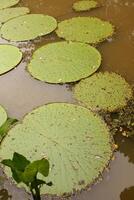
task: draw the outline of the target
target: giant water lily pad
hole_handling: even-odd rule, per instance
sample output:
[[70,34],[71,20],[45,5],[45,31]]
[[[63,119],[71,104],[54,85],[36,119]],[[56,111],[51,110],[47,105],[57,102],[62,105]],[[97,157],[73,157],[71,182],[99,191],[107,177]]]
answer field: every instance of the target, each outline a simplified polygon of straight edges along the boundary
[[132,90],[129,84],[119,75],[115,73],[110,73],[107,72],[103,73],[97,73],[93,75],[93,76],[81,81],[75,86],[74,95],[77,100],[81,102],[87,107],[94,110],[99,110],[114,111],[125,106],[126,106],[127,102],[132,98]]
[[[53,183],[52,187],[43,186],[40,193],[54,194],[59,196],[68,193],[72,193],[75,191],[80,190],[93,183],[99,176],[103,171],[109,162],[112,154],[111,141],[109,131],[106,125],[102,119],[97,115],[85,108],[80,106],[64,103],[55,103],[46,105],[39,108],[28,114],[24,119],[22,123],[17,125],[10,130],[5,138],[2,143],[0,149],[0,159],[7,159],[12,158],[13,153],[16,152],[22,154],[31,160],[36,160],[40,159],[44,157],[48,158],[50,165],[50,172],[49,176],[45,181],[52,181]],[[5,172],[10,178],[11,174],[10,170],[6,169]]]
[[17,66],[21,60],[22,58],[22,53],[17,47],[10,45],[0,45],[0,75],[5,73]]
[[6,39],[8,40],[15,41],[22,41],[31,40],[36,38],[39,36],[41,36],[46,35],[50,33],[54,30],[56,29],[57,25],[56,19],[50,16],[45,15],[41,14],[28,14],[30,15],[26,15],[18,17],[14,19],[10,20],[3,25],[1,29],[1,36]]
[[15,5],[19,3],[18,2],[21,0],[0,0],[0,9],[2,9],[10,7]]
[[99,6],[98,2],[93,0],[79,0],[81,1],[76,1],[73,5],[73,9],[76,11],[86,11],[90,10]]
[[0,11],[0,23],[3,23],[13,18],[15,18],[22,15],[28,14],[30,11],[28,8],[24,7],[18,7],[16,8],[9,8],[1,10]]
[[106,21],[102,21],[101,19],[94,17],[77,17],[63,21],[58,24],[58,28],[56,32],[58,36],[65,39],[69,41],[77,41],[86,43],[90,43],[92,44],[100,42],[109,37],[112,36],[112,35],[114,31],[113,25]]
[[33,55],[33,57],[28,67],[28,71],[30,72],[32,76],[42,81],[45,81],[51,83],[63,83],[76,81],[88,76],[95,72],[99,67],[101,63],[101,56],[99,52],[93,47],[86,44],[79,43],[73,42],[74,43],[62,42],[58,42],[54,43],[48,44],[38,49]]
[[4,108],[0,105],[0,127],[6,122],[7,118],[7,114]]

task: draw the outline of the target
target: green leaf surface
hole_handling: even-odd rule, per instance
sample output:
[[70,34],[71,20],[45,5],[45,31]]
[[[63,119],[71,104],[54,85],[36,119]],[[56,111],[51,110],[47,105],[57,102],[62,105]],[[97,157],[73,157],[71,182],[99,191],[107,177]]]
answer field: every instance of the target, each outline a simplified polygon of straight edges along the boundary
[[32,76],[39,80],[51,83],[64,83],[77,81],[94,73],[99,67],[101,63],[101,56],[97,49],[89,45],[80,43],[73,42],[67,43],[69,42],[58,42],[54,43],[48,44],[40,48],[36,51],[34,53],[31,61],[29,65],[28,66],[28,70]]
[[5,45],[0,45],[0,75],[5,73],[9,71],[15,67],[19,64],[22,58],[22,52],[16,47],[11,45],[7,45],[3,44]]
[[90,10],[99,6],[98,2],[93,0],[83,0],[79,1],[76,1],[73,5],[73,9],[76,11],[86,11]]
[[6,160],[2,160],[1,163],[6,166],[7,166],[12,169],[14,169],[14,164],[12,160],[10,159],[4,159]]
[[20,171],[24,172],[26,167],[30,164],[30,161],[28,160],[22,155],[15,152],[13,156],[13,162],[16,169]]
[[2,9],[10,7],[15,5],[19,3],[20,0],[0,0],[0,9]]
[[6,22],[11,19],[18,17],[22,15],[28,14],[30,11],[28,8],[24,7],[18,7],[14,8],[9,8],[1,10],[0,11],[0,22],[1,24]]
[[[79,191],[94,183],[108,164],[112,155],[111,138],[109,131],[105,123],[98,115],[83,107],[71,104],[63,103],[53,103],[38,108],[25,116],[22,123],[17,125],[10,130],[0,146],[0,158],[11,158],[14,152],[19,152],[31,160],[38,160],[47,157],[50,164],[50,169],[49,176],[44,178],[41,174],[38,178],[47,182],[53,181],[52,187],[45,185],[41,188],[41,193],[50,194],[54,194],[59,196],[67,193],[71,194],[75,191]],[[5,169],[7,176],[11,178],[11,172],[7,169]]]
[[7,118],[7,114],[4,108],[0,105],[0,127],[6,122]]
[[104,40],[113,35],[114,31],[114,29],[113,25],[108,22],[95,17],[73,17],[75,18],[68,19],[63,21],[58,24],[58,28],[56,31],[57,35],[61,38],[63,38],[68,41],[75,41],[87,43],[92,44],[96,44]]
[[49,162],[45,159],[41,159],[43,160],[39,160],[32,162],[34,163],[30,163],[26,168],[23,174],[23,178],[24,182],[30,183],[28,182],[33,182],[38,172],[42,174],[43,176],[47,177],[49,173]]
[[21,183],[22,181],[22,172],[15,169],[10,170],[12,171],[12,176],[17,183]]
[[2,164],[10,168],[11,172],[12,172],[12,176],[17,183],[20,183],[21,182],[21,178],[22,172],[20,172],[20,171],[16,169],[16,167],[14,163],[11,159],[5,159],[1,161]]
[[112,73],[106,72],[104,73],[97,73],[93,75],[93,76],[81,81],[75,86],[74,91],[74,95],[76,99],[87,107],[93,110],[100,110],[111,111],[109,112],[115,111],[126,106],[128,101],[132,98],[132,90],[129,84],[119,75],[115,73]]
[[13,41],[24,41],[36,39],[37,37],[46,35],[50,33],[56,29],[57,25],[56,19],[50,16],[45,15],[41,14],[28,14],[30,15],[26,15],[15,18],[11,20],[10,20],[3,25],[1,29],[1,36],[5,39]]

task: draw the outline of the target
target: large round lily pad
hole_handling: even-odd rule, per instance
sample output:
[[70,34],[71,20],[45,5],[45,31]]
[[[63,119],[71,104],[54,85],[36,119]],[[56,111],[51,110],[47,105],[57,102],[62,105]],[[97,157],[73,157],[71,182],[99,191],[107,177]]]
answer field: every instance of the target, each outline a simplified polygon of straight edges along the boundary
[[28,14],[30,15],[26,15],[18,17],[14,19],[10,20],[3,25],[1,29],[1,36],[5,39],[13,41],[22,41],[31,40],[36,38],[39,36],[47,35],[56,29],[57,25],[56,19],[50,16],[45,15],[41,14]]
[[74,91],[74,95],[77,100],[81,102],[87,107],[94,110],[99,110],[114,111],[125,106],[126,106],[127,102],[132,98],[132,90],[129,84],[119,75],[115,73],[110,73],[106,72],[104,73],[97,73],[93,75],[93,76],[79,82],[75,87]]
[[7,114],[4,108],[0,105],[0,127],[6,122],[7,118]]
[[58,36],[65,39],[69,41],[77,41],[87,43],[95,44],[102,41],[107,38],[113,35],[114,30],[113,25],[106,21],[102,21],[101,19],[94,17],[77,17],[63,21],[58,24],[58,28],[56,32]]
[[[22,154],[31,160],[37,160],[46,157],[49,159],[51,169],[49,176],[45,181],[52,181],[53,183],[52,187],[42,186],[41,193],[60,195],[67,193],[72,193],[75,191],[80,190],[93,183],[99,176],[103,171],[108,164],[112,154],[111,141],[109,131],[106,125],[102,119],[97,115],[85,108],[80,106],[70,104],[62,103],[54,103],[47,105],[43,106],[35,110],[26,116],[25,117],[22,123],[17,125],[10,130],[5,138],[2,143],[0,149],[0,158],[5,159],[12,158],[13,153],[16,152]],[[10,170],[6,169],[5,171],[8,176],[12,176]]]
[[98,2],[93,0],[79,0],[81,1],[76,1],[73,5],[73,9],[76,11],[86,11],[90,10],[99,6]]
[[0,75],[5,73],[17,66],[17,64],[19,64],[22,58],[22,53],[17,47],[10,45],[0,45]]
[[1,10],[0,11],[0,23],[3,23],[13,18],[15,18],[22,15],[28,14],[30,11],[28,8],[24,7],[17,7],[15,8],[9,8]]
[[21,0],[0,0],[0,9],[2,9],[10,7],[15,5],[19,3],[18,2]]
[[28,71],[30,72],[32,76],[42,81],[45,81],[51,83],[63,83],[76,81],[88,76],[95,72],[99,67],[101,63],[101,56],[99,52],[93,47],[86,44],[79,43],[73,42],[74,43],[62,42],[57,42],[55,43],[51,43],[44,46],[38,49],[33,55],[33,57],[28,67]]

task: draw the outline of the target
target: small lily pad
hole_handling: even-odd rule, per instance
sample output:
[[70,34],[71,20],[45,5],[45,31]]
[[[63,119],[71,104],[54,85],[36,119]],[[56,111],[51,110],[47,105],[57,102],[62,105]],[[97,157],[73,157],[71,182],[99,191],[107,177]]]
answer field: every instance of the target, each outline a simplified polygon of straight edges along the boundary
[[78,1],[73,4],[73,9],[76,11],[86,11],[90,10],[94,8],[97,8],[99,6],[98,2],[97,2],[93,0],[80,0],[82,1]]
[[[64,194],[71,194],[76,191],[79,191],[94,183],[108,164],[112,154],[112,143],[108,128],[105,123],[98,115],[83,107],[65,103],[53,103],[41,107],[28,114],[24,119],[23,122],[13,127],[8,133],[8,134],[2,142],[0,148],[0,159],[11,159],[14,152],[17,152],[26,156],[28,160],[39,160],[45,157],[49,160],[50,166],[50,171],[49,176],[44,180],[48,182],[52,180],[53,184],[51,187],[47,186],[42,186],[41,191],[42,194],[52,194],[60,196]],[[4,169],[8,177],[11,177],[10,169],[6,168]],[[39,178],[44,179],[40,174]]]
[[4,108],[0,105],[0,127],[6,122],[7,118],[7,114]]
[[113,35],[114,31],[114,28],[112,24],[108,22],[95,17],[74,17],[74,18],[66,20],[63,21],[58,24],[58,28],[56,31],[57,35],[61,38],[63,38],[67,40],[68,41],[75,41],[87,43],[91,44],[95,44],[100,42],[104,40]]
[[0,0],[0,9],[2,9],[10,7],[15,5],[19,3],[20,0]]
[[64,83],[77,81],[94,73],[99,67],[101,63],[101,56],[97,49],[87,44],[85,44],[74,42],[69,43],[67,42],[57,42],[55,43],[51,43],[44,46],[38,49],[33,55],[33,57],[28,67],[28,70],[32,76],[39,80],[51,83]]
[[9,8],[1,10],[0,11],[0,23],[4,23],[11,19],[15,18],[22,15],[28,14],[30,11],[28,8],[24,7],[17,7],[15,8]]
[[127,105],[127,103],[132,97],[132,90],[129,84],[119,75],[115,73],[112,73],[106,72],[104,73],[97,73],[93,75],[93,76],[81,81],[75,86],[74,93],[75,98],[83,104],[88,108],[95,110],[102,110],[109,111],[111,112],[121,108]]
[[14,19],[10,20],[3,25],[1,29],[1,36],[5,39],[12,41],[25,41],[35,39],[40,36],[43,36],[48,34],[55,30],[57,26],[57,22],[56,19],[50,16],[45,15],[41,14],[28,14],[30,15],[26,15],[18,17]]
[[9,71],[15,67],[19,64],[22,58],[22,53],[19,49],[19,48],[16,47],[11,45],[0,45],[0,75],[5,73]]

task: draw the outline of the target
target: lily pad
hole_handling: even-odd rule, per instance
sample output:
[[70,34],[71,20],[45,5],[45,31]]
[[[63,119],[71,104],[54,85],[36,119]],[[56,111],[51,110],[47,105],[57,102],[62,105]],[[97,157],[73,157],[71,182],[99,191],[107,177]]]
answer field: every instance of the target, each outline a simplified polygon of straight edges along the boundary
[[0,127],[6,122],[7,118],[7,114],[4,108],[0,105]]
[[0,9],[2,9],[10,7],[15,5],[19,3],[20,0],[0,0]]
[[75,98],[83,104],[88,108],[95,110],[104,110],[109,111],[111,112],[121,108],[127,105],[127,103],[132,97],[132,90],[129,84],[119,75],[115,73],[112,73],[106,72],[104,73],[97,73],[93,75],[93,76],[81,81],[75,86],[74,93]]
[[113,35],[114,31],[114,29],[113,25],[108,22],[95,17],[74,17],[74,18],[66,20],[63,21],[58,24],[58,28],[56,32],[59,37],[62,38],[63,38],[69,41],[75,41],[87,43],[94,44],[98,43]]
[[0,11],[0,23],[4,23],[9,20],[17,17],[23,15],[27,14],[31,11],[27,8],[25,7],[17,7],[15,8],[9,8],[1,10]]
[[79,43],[73,42],[70,43],[66,42],[57,42],[55,43],[51,43],[44,46],[38,49],[33,55],[33,57],[28,67],[28,70],[32,76],[39,80],[51,83],[64,83],[76,81],[88,76],[94,73],[99,67],[101,63],[101,56],[97,49],[93,47],[86,44]]
[[18,17],[14,19],[10,20],[3,25],[1,29],[1,36],[5,39],[13,41],[25,41],[34,39],[38,37],[38,36],[42,36],[46,35],[50,33],[56,29],[57,25],[56,19],[50,16],[45,15],[41,14],[28,14],[30,15],[26,15]]
[[[93,184],[108,164],[112,154],[111,139],[108,128],[103,120],[98,115],[83,107],[65,103],[54,103],[52,104],[44,105],[25,116],[23,122],[13,127],[3,141],[0,148],[0,159],[11,159],[14,152],[22,154],[33,161],[46,157],[49,161],[50,165],[50,169],[49,177],[44,179],[48,182],[52,181],[53,183],[52,187],[43,186],[41,190],[41,194],[52,194],[56,195],[71,194],[75,191],[79,191],[87,187],[88,185]],[[11,177],[11,172],[7,167],[5,171],[8,177]],[[39,178],[43,179],[41,174]]]
[[22,58],[22,53],[19,49],[19,48],[16,47],[11,45],[0,45],[0,75],[5,73],[9,71],[15,67],[19,64]]
[[99,6],[98,2],[97,2],[93,0],[80,0],[82,1],[78,1],[73,4],[73,9],[76,11],[86,11],[90,10]]

